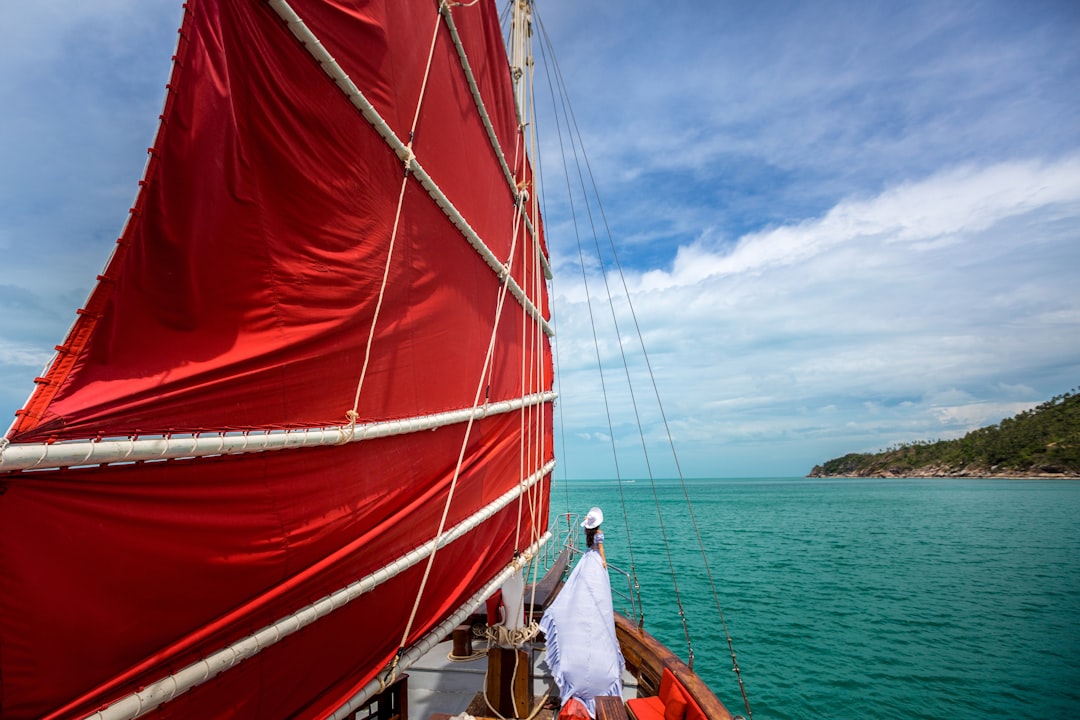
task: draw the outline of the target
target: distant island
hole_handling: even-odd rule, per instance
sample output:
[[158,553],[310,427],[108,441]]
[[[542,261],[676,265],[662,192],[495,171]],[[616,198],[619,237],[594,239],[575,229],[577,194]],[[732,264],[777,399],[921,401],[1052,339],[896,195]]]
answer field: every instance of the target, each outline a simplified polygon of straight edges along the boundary
[[960,439],[907,443],[876,453],[852,453],[815,466],[807,477],[918,477],[922,478],[981,477],[1080,478],[1080,394],[1074,390],[997,424],[972,431]]

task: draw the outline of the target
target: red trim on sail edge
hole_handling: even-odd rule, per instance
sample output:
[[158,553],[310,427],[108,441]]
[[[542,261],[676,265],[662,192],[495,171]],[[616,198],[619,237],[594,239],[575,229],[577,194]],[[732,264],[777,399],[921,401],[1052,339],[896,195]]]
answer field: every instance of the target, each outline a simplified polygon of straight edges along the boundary
[[[129,220],[125,225],[104,270],[97,277],[97,281],[83,309],[77,310],[76,319],[64,342],[56,347],[56,353],[45,375],[45,382],[38,384],[22,408],[18,411],[8,437],[12,437],[32,430],[44,416],[45,411],[74,366],[92,333],[116,286],[116,276],[123,264],[133,228]],[[143,201],[145,191],[157,166],[155,149],[163,140],[161,129],[172,105],[173,85],[182,70],[184,56],[189,45],[187,31],[192,21],[192,13],[185,2],[181,26],[178,31],[177,51],[172,57],[172,67],[166,89],[165,108],[159,117],[159,124],[155,134],[155,146],[148,149],[148,160],[129,214],[134,216]]]

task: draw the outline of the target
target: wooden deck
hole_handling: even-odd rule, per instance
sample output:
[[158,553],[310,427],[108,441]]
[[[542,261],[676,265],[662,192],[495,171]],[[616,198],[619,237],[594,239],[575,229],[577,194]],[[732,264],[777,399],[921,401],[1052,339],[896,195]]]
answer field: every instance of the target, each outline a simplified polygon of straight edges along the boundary
[[[494,716],[487,708],[482,694],[487,668],[487,655],[468,661],[455,661],[448,658],[453,653],[453,641],[449,639],[436,646],[418,661],[408,668],[408,706],[409,720],[429,720],[439,714],[441,720],[466,712],[478,719]],[[529,650],[531,661],[531,683],[534,708],[544,696],[551,698],[547,706],[538,713],[537,720],[549,720],[558,713],[559,703],[558,692],[545,661],[545,645],[535,642]],[[632,698],[638,696],[638,684],[633,674],[628,672],[623,674],[623,698]],[[486,643],[474,640],[473,650],[479,653],[486,649]]]
[[[494,716],[488,707],[483,694],[488,668],[486,640],[473,638],[470,659],[461,659],[462,644],[459,636],[456,661],[454,641],[449,637],[408,668],[408,720],[447,720],[464,712],[479,720],[488,720]],[[698,676],[672,651],[621,614],[615,613],[616,632],[626,664],[622,698],[597,698],[597,720],[626,720],[627,715],[623,700],[656,694],[664,668],[670,669],[710,720],[732,720],[732,715]],[[528,683],[530,687],[531,707],[546,703],[534,720],[551,720],[560,707],[558,692],[545,660],[545,647],[542,636],[525,648],[530,661]],[[529,607],[529,614],[536,620],[561,589],[564,572],[571,562],[572,552],[564,548],[552,569],[535,587],[535,603]],[[526,590],[526,602],[530,602],[534,596],[530,585]]]

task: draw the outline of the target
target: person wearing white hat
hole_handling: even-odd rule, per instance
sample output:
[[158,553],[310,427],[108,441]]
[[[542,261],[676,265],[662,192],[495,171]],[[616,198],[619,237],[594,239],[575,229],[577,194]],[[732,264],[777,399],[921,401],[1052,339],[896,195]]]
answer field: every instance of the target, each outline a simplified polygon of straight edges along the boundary
[[[587,548],[566,580],[562,589],[544,612],[539,624],[545,638],[547,664],[559,692],[564,714],[570,716],[587,713],[592,718],[596,718],[596,698],[602,696],[622,696],[622,680],[625,664],[616,633],[610,583],[603,546],[604,537],[600,527],[604,517],[601,508],[592,507],[581,524],[585,531]],[[575,703],[585,706],[581,713],[577,713]]]
[[604,540],[603,532],[600,530],[600,526],[603,521],[603,515],[602,510],[598,507],[592,507],[589,511],[581,525],[585,530],[587,551],[598,551],[602,560],[603,568],[607,567],[603,544]]

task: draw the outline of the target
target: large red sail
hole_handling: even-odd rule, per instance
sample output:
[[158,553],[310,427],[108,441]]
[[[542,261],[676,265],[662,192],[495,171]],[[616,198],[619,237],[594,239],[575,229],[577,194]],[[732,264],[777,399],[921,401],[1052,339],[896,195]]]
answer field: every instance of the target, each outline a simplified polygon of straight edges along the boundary
[[[105,438],[262,432],[347,425],[359,389],[355,418],[362,424],[471,409],[475,404],[535,396],[551,389],[550,348],[529,307],[546,314],[546,292],[529,228],[541,229],[535,212],[523,224],[515,197],[532,188],[496,11],[490,1],[452,8],[453,34],[436,1],[188,0],[164,112],[136,205],[99,284],[7,437],[13,445]],[[0,474],[0,717],[83,715],[187,665],[385,566],[435,535],[452,487],[448,526],[462,522],[551,461],[550,399],[515,412],[362,442],[296,450]],[[160,712],[187,717],[314,716],[342,701],[376,674],[396,652],[423,574],[423,565],[405,570],[375,590],[162,707]],[[534,514],[511,504],[438,552],[409,640],[420,637],[496,575],[547,522],[541,499]],[[410,147],[427,181],[404,161],[284,18],[282,7],[295,12],[394,135]],[[505,292],[499,272],[469,243],[460,216],[523,291],[523,301]]]

